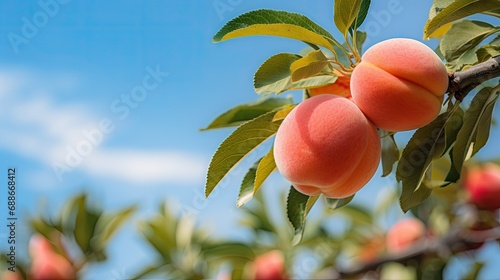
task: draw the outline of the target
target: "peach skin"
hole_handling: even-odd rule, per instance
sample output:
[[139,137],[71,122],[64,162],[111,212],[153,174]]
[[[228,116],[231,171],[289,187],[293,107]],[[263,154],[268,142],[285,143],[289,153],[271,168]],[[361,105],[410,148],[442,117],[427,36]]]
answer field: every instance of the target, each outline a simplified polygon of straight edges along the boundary
[[469,197],[469,202],[481,209],[488,209],[492,210],[500,208],[500,166],[492,163],[479,167],[478,166],[470,168],[465,174],[464,185]]
[[298,191],[307,195],[317,195],[322,194],[331,198],[345,198],[357,192],[372,178],[378,166],[380,160],[381,148],[380,140],[375,127],[362,113],[354,103],[346,98],[335,95],[326,94],[309,98],[294,108],[284,120],[276,134],[274,149],[274,155],[277,167],[282,176],[291,182]]
[[273,250],[259,256],[254,260],[253,265],[253,275],[252,279],[259,280],[285,280],[289,279],[286,273],[285,266],[285,261],[284,256],[282,252],[277,250]]
[[445,67],[440,58],[427,45],[412,39],[396,38],[380,42],[369,48],[362,57],[361,63],[356,66],[352,74],[350,87],[353,100],[368,118],[378,127],[385,130],[395,132],[416,129],[426,125],[435,119],[440,111],[442,102],[448,86],[448,75]]
[[30,271],[31,279],[37,280],[48,279],[56,280],[57,279],[76,279],[76,274],[75,270],[71,264],[67,259],[53,251],[51,245],[43,236],[37,234],[32,236],[29,243],[29,249],[32,260]]
[[331,84],[321,87],[313,88],[309,89],[310,95],[311,97],[323,94],[333,94],[349,98],[351,97],[350,86],[350,78],[347,76],[340,74],[337,79],[335,83]]
[[398,222],[392,226],[389,230],[386,235],[386,247],[388,252],[395,253],[399,253],[408,249],[414,244],[424,237],[426,233],[426,228],[424,224],[419,220],[415,218],[408,218]]

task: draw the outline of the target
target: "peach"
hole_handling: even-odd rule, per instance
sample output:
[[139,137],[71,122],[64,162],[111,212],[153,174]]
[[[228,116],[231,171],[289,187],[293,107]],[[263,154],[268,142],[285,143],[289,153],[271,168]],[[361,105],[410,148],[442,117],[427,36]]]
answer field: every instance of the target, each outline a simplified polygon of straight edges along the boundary
[[71,264],[67,259],[53,251],[49,242],[42,236],[37,234],[31,237],[29,245],[29,249],[32,260],[30,271],[31,279],[54,279],[52,280],[61,279],[76,279],[76,274],[75,270]]
[[350,77],[340,74],[337,79],[335,83],[327,85],[322,87],[312,88],[309,90],[311,97],[323,94],[333,94],[349,98],[350,96],[351,98],[350,85]]
[[253,279],[258,280],[285,280],[289,278],[286,273],[284,256],[282,252],[277,250],[273,250],[259,256],[254,260],[253,265]]
[[385,239],[384,235],[380,234],[381,235],[376,235],[370,238],[366,238],[361,242],[359,250],[355,258],[360,262],[365,263],[369,263],[374,261],[384,252],[385,246]]
[[375,127],[363,114],[353,102],[346,98],[327,94],[309,98],[294,108],[283,121],[277,132],[274,144],[274,155],[277,167],[282,176],[291,182],[298,191],[307,195],[317,195],[322,194],[331,198],[345,198],[357,192],[372,178],[378,166],[380,160],[381,148],[380,140]]
[[352,74],[350,87],[353,100],[363,112],[377,127],[389,131],[402,131],[415,129],[423,126],[434,120],[440,112],[442,102],[448,86],[448,77],[446,69],[440,58],[426,45],[416,40],[403,38],[397,38],[383,41],[370,47],[362,56],[362,60],[355,68]]
[[500,166],[490,163],[480,167],[474,167],[469,169],[465,175],[464,182],[465,189],[467,190],[469,201],[481,209],[489,209],[491,210],[500,208]]
[[399,253],[404,251],[408,249],[413,245],[420,240],[425,237],[426,232],[426,228],[424,224],[418,219],[414,218],[409,218],[400,221],[393,225],[389,230],[386,235],[386,247],[389,253]]

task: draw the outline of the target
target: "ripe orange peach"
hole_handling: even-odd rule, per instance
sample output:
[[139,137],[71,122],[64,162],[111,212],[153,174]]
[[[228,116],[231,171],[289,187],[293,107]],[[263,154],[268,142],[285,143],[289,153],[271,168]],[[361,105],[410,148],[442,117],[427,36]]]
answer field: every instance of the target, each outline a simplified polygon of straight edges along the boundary
[[383,234],[379,234],[381,235],[376,235],[365,239],[361,242],[359,250],[355,258],[360,262],[365,263],[369,263],[375,261],[379,256],[383,254],[385,247],[385,238]]
[[309,90],[311,97],[323,94],[333,94],[349,98],[350,96],[351,98],[350,85],[350,77],[340,74],[337,79],[335,83],[331,84],[321,87],[316,88],[312,88]]
[[76,274],[75,270],[71,264],[67,259],[53,251],[49,242],[42,236],[37,234],[31,237],[29,244],[29,249],[32,260],[32,263],[30,269],[30,274],[31,278],[36,280],[41,279],[76,279]]
[[398,253],[406,250],[425,236],[426,232],[426,228],[424,224],[418,219],[414,218],[409,218],[400,221],[393,225],[389,230],[386,235],[386,247],[389,252],[394,253]]
[[465,176],[464,185],[467,191],[469,197],[469,201],[481,209],[500,209],[500,166],[490,163],[480,167],[474,167],[468,170]]
[[286,273],[284,256],[282,252],[277,250],[273,250],[266,253],[257,257],[254,261],[252,265],[252,275],[251,279],[260,280],[285,280],[289,279]]
[[274,144],[274,155],[277,167],[283,177],[290,181],[298,191],[307,195],[317,195],[322,194],[331,198],[345,198],[360,190],[373,176],[379,164],[381,149],[380,140],[375,127],[363,114],[353,102],[346,98],[327,94],[309,98],[294,108],[284,120],[277,132]]
[[396,38],[380,42],[369,48],[362,57],[361,63],[356,66],[351,77],[351,92],[353,100],[368,118],[378,127],[388,131],[401,131],[414,129],[424,126],[436,118],[439,113],[448,84],[448,77],[446,69],[440,58],[428,47],[419,41],[403,38]]

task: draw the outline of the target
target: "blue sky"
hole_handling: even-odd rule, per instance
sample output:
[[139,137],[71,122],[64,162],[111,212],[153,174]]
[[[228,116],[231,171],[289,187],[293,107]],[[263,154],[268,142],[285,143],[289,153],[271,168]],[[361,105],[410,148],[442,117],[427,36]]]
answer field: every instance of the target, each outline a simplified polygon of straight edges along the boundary
[[[241,234],[235,224],[238,214],[235,203],[239,183],[251,160],[245,161],[220,187],[225,190],[202,202],[204,178],[211,155],[231,130],[225,129],[200,133],[198,129],[207,125],[214,117],[235,105],[257,99],[252,86],[252,74],[266,58],[279,52],[298,52],[305,47],[302,43],[280,38],[254,37],[213,44],[211,38],[225,22],[244,12],[261,8],[269,8],[303,13],[341,39],[334,29],[332,17],[333,1],[250,1],[242,0],[94,1],[72,0],[12,1],[2,0],[0,4],[0,131],[0,171],[15,166],[18,171],[18,206],[25,213],[33,213],[42,208],[39,202],[42,197],[50,204],[49,211],[55,211],[71,195],[87,190],[108,209],[115,209],[133,203],[141,203],[141,216],[148,216],[159,202],[168,198],[182,205],[199,207],[200,217],[214,228],[226,229],[219,235],[236,238]],[[432,1],[375,0],[362,29],[369,31],[367,46],[391,37],[407,37],[421,40],[423,27]],[[148,259],[148,252],[133,234],[121,233],[112,247],[114,262],[93,271],[94,276],[109,276],[112,268],[119,272],[126,266],[138,267]],[[365,204],[382,188],[394,183],[394,178],[381,178],[380,171],[356,199]],[[286,189],[287,183],[278,177],[274,178],[265,191],[271,193]],[[79,160],[69,156],[73,166],[67,165],[68,154],[79,148],[86,152]],[[479,155],[498,156],[499,149],[490,145]],[[123,241],[130,245],[130,257],[118,255]],[[54,165],[65,164],[69,169],[55,171]],[[402,133],[398,139],[403,142],[410,136]],[[498,140],[499,132],[494,130],[491,137]],[[96,144],[84,145],[90,137]],[[436,42],[427,41],[428,46],[435,47]],[[55,3],[44,8],[40,3]],[[222,213],[227,219],[217,219]],[[21,233],[19,239],[28,238]]]

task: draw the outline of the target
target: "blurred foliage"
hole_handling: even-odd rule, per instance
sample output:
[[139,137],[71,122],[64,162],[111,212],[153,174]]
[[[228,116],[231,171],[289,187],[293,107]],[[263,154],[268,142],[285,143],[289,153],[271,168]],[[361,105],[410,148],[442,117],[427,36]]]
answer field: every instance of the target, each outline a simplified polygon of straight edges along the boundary
[[[306,196],[292,188],[277,201],[270,202],[261,192],[267,178],[276,170],[272,148],[260,157],[243,177],[237,202],[242,214],[239,223],[247,237],[239,240],[226,240],[205,229],[205,225],[192,212],[180,212],[166,203],[160,204],[156,213],[137,222],[137,231],[156,258],[151,264],[137,271],[133,279],[157,277],[163,279],[213,279],[218,278],[251,279],[251,265],[258,256],[276,250],[284,253],[288,275],[293,278],[404,279],[444,279],[449,262],[457,258],[467,258],[472,265],[466,268],[462,279],[477,279],[486,263],[477,260],[476,252],[492,239],[500,241],[498,211],[481,210],[469,203],[460,176],[470,166],[478,164],[473,157],[488,141],[494,106],[500,91],[497,78],[473,90],[471,104],[463,104],[463,97],[452,91],[445,101],[441,115],[428,125],[416,130],[406,146],[400,152],[393,132],[381,131],[383,176],[394,176],[397,182],[385,189],[380,197],[363,206],[354,196],[342,199],[327,199],[323,196]],[[280,53],[268,58],[257,70],[254,77],[255,92],[264,96],[256,101],[239,105],[223,113],[202,130],[231,127],[235,129],[216,151],[209,166],[205,190],[207,197],[228,173],[257,147],[272,138],[283,120],[295,105],[290,97],[268,97],[292,90],[304,89],[303,98],[309,98],[308,89],[336,83],[339,76],[349,75],[360,60],[367,33],[358,30],[369,12],[370,0],[335,0],[333,22],[343,38],[343,42],[336,39],[325,29],[303,15],[283,11],[261,10],[248,12],[228,22],[212,39],[216,42],[251,35],[270,35],[303,41],[308,47],[299,54]],[[69,260],[82,278],[89,266],[107,261],[110,242],[120,229],[131,220],[139,208],[136,204],[110,213],[93,204],[86,193],[70,198],[56,215],[40,214],[28,220],[33,232],[39,232],[50,242],[53,251]],[[499,18],[499,0],[434,0],[424,30],[424,37],[440,39],[437,52],[445,61],[449,72],[465,70],[500,54],[500,28],[484,21],[470,20],[469,16],[480,13]],[[427,228],[424,242],[412,247],[419,254],[394,256],[385,249],[386,230],[404,215],[398,208],[423,222]],[[17,260],[17,267],[23,278],[30,279],[30,260]],[[0,269],[4,272],[7,268],[6,252],[0,255]],[[486,234],[484,240],[466,239],[479,233]]]
[[[35,217],[28,218],[30,227],[33,233],[38,232],[48,240],[52,246],[52,250],[72,262],[76,271],[81,271],[85,270],[86,266],[106,261],[108,257],[107,250],[109,243],[123,225],[130,220],[137,209],[135,205],[113,212],[105,211],[98,207],[89,205],[88,194],[82,194],[72,198],[67,201],[57,214],[53,215],[40,213]],[[28,261],[16,260],[17,268],[26,278],[26,272],[29,271]]]

